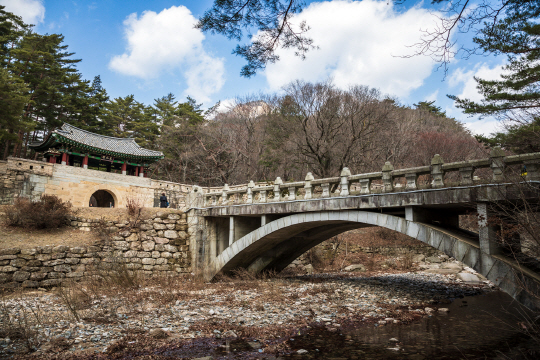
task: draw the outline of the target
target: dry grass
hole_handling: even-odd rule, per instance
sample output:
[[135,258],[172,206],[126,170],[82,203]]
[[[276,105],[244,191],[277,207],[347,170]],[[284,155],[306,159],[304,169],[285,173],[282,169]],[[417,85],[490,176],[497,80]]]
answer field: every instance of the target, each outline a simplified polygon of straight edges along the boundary
[[87,232],[72,228],[50,229],[37,230],[16,228],[0,225],[0,249],[17,247],[20,248],[33,248],[39,246],[54,246],[58,245],[77,246],[91,245],[98,239],[93,232]]

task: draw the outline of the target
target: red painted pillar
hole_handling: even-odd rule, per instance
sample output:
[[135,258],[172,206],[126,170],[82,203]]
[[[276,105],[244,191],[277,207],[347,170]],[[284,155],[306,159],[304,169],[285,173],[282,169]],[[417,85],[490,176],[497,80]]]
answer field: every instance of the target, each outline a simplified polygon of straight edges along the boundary
[[126,175],[127,173],[127,162],[124,162],[122,165],[121,169],[122,175]]
[[85,155],[85,156],[82,163],[83,168],[86,169],[88,168],[88,155]]
[[61,163],[62,165],[66,165],[67,163],[67,153],[62,153]]
[[139,167],[138,165],[135,169],[135,176],[138,176],[139,174]]
[[139,176],[142,177],[144,177],[144,167],[142,166],[140,166]]
[[56,163],[56,159],[55,156],[50,156],[49,159],[49,163],[54,164]]

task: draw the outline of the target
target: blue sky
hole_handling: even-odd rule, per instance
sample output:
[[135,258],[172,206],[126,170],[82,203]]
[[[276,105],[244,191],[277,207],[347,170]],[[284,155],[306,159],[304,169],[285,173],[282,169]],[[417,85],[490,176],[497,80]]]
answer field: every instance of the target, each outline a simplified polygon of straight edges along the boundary
[[479,100],[472,77],[496,78],[505,59],[493,57],[474,57],[467,60],[456,59],[451,63],[447,77],[429,57],[401,58],[413,51],[407,47],[420,38],[420,30],[433,26],[435,19],[423,3],[412,1],[406,6],[394,6],[391,1],[312,1],[298,17],[298,21],[305,20],[311,28],[310,35],[319,49],[309,52],[305,61],[295,57],[291,51],[280,51],[281,60],[249,80],[238,76],[245,60],[230,54],[236,43],[218,35],[204,34],[193,28],[193,23],[214,2],[209,0],[190,1],[170,0],[145,1],[139,0],[0,0],[0,4],[23,18],[26,22],[36,24],[35,31],[39,33],[61,33],[75,58],[82,59],[77,68],[89,80],[99,74],[104,86],[112,98],[134,94],[137,100],[146,104],[171,92],[181,101],[189,94],[208,108],[218,101],[228,104],[235,98],[262,92],[275,92],[290,81],[297,79],[316,81],[332,78],[336,85],[343,88],[357,84],[378,88],[383,93],[397,98],[403,104],[410,105],[425,100],[435,100],[448,114],[464,122],[475,133],[489,133],[496,130],[497,123],[494,119],[475,120],[463,115],[445,95],[451,94]]

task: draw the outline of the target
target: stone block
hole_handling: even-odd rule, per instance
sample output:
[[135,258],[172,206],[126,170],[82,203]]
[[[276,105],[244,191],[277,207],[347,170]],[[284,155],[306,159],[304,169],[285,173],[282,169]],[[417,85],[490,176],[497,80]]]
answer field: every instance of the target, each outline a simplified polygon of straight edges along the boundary
[[18,256],[16,255],[4,255],[0,256],[0,261],[5,260],[11,260],[18,259]]
[[53,286],[57,286],[61,284],[62,283],[62,279],[58,279],[52,278],[50,279],[44,280],[40,282],[40,286],[45,287]]
[[168,263],[168,259],[166,258],[159,258],[155,259],[156,261],[156,265],[163,265]]
[[167,229],[170,230],[174,230],[176,227],[176,225],[174,224],[166,224]]
[[36,281],[40,281],[46,278],[47,277],[47,273],[43,272],[35,272],[30,274],[30,280]]
[[132,233],[128,230],[124,230],[120,232],[119,235],[120,236],[126,238],[130,236],[131,234]]
[[131,251],[127,251],[122,255],[126,258],[132,258],[137,256],[137,251],[133,250],[129,250]]
[[26,280],[20,285],[24,288],[35,288],[39,287],[39,283],[38,281]]
[[35,258],[35,256],[33,255],[26,255],[20,254],[19,253],[18,258],[26,260],[34,260]]
[[169,265],[155,265],[154,268],[154,270],[163,271],[167,271],[171,270]]
[[137,253],[137,257],[142,258],[146,258],[151,257],[152,254],[149,252],[147,252],[141,251]]
[[66,255],[66,257],[71,258],[81,258],[85,255],[83,254],[79,254],[68,252]]
[[130,249],[133,250],[140,250],[142,249],[142,245],[141,242],[137,241],[133,242],[131,242],[130,245]]
[[0,266],[5,266],[10,264],[10,260],[0,260]]
[[30,278],[31,273],[30,272],[20,271],[15,271],[11,280],[21,282],[26,280]]
[[[151,271],[155,268],[154,267],[153,265],[144,265],[143,264],[142,269],[147,271]],[[147,274],[150,275],[151,275],[151,273]]]
[[132,242],[140,240],[139,239],[139,234],[137,233],[132,233],[131,235],[126,238],[126,241]]
[[48,266],[55,266],[60,265],[65,263],[65,259],[55,259],[57,260],[52,260],[44,262],[43,261],[43,265]]
[[53,252],[51,256],[52,256],[52,259],[62,259],[66,257],[67,253],[65,252],[61,252],[55,253]]
[[169,239],[165,238],[157,237],[155,237],[153,238],[156,244],[165,244],[169,243]]
[[152,224],[148,224],[144,223],[139,226],[140,230],[146,231],[150,230],[153,230],[153,226]]
[[47,261],[52,259],[52,258],[51,254],[37,254],[35,257],[36,260],[43,261]]
[[178,234],[178,238],[180,238],[182,240],[186,240],[188,238],[188,234],[184,231],[178,231],[177,234]]
[[172,254],[169,252],[162,252],[161,255],[162,258],[172,258]]
[[4,272],[5,273],[10,272],[14,272],[18,270],[18,268],[11,266],[2,266],[4,267],[0,267],[0,272]]
[[128,270],[137,270],[142,268],[142,265],[137,263],[129,263],[125,265]]
[[84,274],[84,272],[69,272],[71,273],[67,273],[66,276],[68,278],[79,278],[83,276]]
[[174,220],[180,220],[181,216],[178,214],[177,214],[172,213],[167,215],[167,219]]
[[8,248],[6,249],[0,249],[0,255],[16,255],[20,253],[21,249],[19,248]]
[[164,222],[162,223],[167,224],[176,224],[176,221],[174,220],[166,219],[162,221]]
[[142,249],[147,252],[150,251],[154,250],[155,245],[154,241],[146,241],[142,242]]
[[155,223],[154,222],[153,226],[155,230],[166,230],[167,228],[165,224]]
[[14,289],[20,287],[20,283],[18,282],[7,282],[9,283],[0,284],[0,288],[5,289]]
[[80,260],[79,258],[66,258],[65,260],[65,264],[69,264],[72,265],[77,264],[81,261]]
[[130,248],[130,244],[126,241],[114,241],[113,244],[114,249],[119,250],[121,250],[125,251],[129,249]]
[[157,236],[157,231],[153,229],[145,232],[146,235],[151,237],[156,236]]
[[33,255],[37,254],[37,250],[33,248],[29,249],[21,249],[21,250],[20,254],[25,255]]
[[95,263],[95,259],[93,258],[83,258],[80,263],[86,265]]
[[174,239],[178,238],[178,233],[176,231],[172,230],[167,230],[165,231],[164,232],[164,237],[170,239]]
[[71,253],[76,254],[83,254],[87,252],[86,248],[82,247],[75,247],[71,248]]
[[54,266],[54,271],[57,272],[71,272],[71,266],[67,265],[56,265],[58,266]]
[[36,272],[41,270],[41,268],[40,266],[36,267],[24,266],[25,267],[21,267],[20,270],[23,271],[32,272]]
[[177,224],[176,226],[176,230],[179,231],[187,231],[188,227],[187,224]]
[[152,258],[155,258],[156,259],[161,257],[161,253],[158,251],[152,251]]
[[53,253],[65,253],[65,252],[69,251],[69,247],[64,245],[61,245],[54,247],[52,250]]
[[142,260],[142,264],[145,265],[155,265],[156,263],[156,259],[150,258],[143,258]]

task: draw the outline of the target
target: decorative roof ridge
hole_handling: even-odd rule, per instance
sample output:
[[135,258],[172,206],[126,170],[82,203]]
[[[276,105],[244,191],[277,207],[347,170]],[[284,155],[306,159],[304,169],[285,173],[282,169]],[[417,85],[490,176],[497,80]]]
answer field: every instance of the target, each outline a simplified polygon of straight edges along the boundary
[[[134,138],[122,138],[103,135],[84,130],[72,125],[68,124],[69,123],[64,123],[61,128],[53,130],[52,132],[62,134],[57,131],[68,131],[63,129],[65,126],[73,128],[77,130],[91,135],[100,137],[105,138],[123,141],[130,141],[135,143],[138,147],[143,148],[136,143]],[[156,150],[152,150],[150,151],[154,151]],[[149,150],[151,149],[146,149]]]

